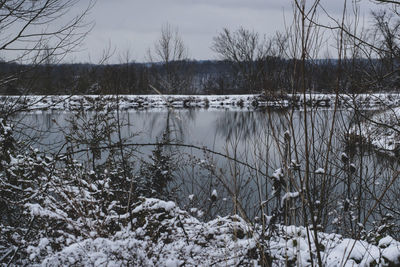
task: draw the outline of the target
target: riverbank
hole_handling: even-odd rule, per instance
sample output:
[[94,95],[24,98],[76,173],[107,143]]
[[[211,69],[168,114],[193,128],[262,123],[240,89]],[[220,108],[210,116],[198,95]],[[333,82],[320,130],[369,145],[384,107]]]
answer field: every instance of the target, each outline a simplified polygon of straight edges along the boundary
[[[308,107],[334,108],[336,100],[336,94],[309,94],[304,98],[301,94],[293,95],[290,94],[272,97],[257,94],[259,95],[118,95],[60,95],[42,96],[38,95],[26,96],[0,96],[3,109],[12,108],[16,110],[26,111],[45,110],[61,110],[65,111],[84,110],[90,111],[99,107],[112,110],[118,108],[122,110],[137,109],[162,108],[202,108],[225,109],[235,109],[282,108],[290,108],[288,107],[302,108],[305,102]],[[338,96],[337,107],[342,108],[376,109],[383,107],[387,108],[400,106],[400,94],[388,93],[379,93],[377,94],[366,94],[346,95],[342,94]]]

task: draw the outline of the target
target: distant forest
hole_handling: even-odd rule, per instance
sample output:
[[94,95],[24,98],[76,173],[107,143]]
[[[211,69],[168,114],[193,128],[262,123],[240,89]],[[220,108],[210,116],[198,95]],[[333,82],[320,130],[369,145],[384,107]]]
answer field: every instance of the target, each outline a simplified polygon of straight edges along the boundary
[[[278,57],[268,57],[259,62],[248,63],[244,66],[231,61],[199,61],[189,60],[173,61],[166,63],[134,63],[101,65],[89,64],[54,64],[24,65],[12,63],[0,63],[0,79],[7,81],[6,85],[1,87],[0,94],[7,95],[38,94],[44,95],[69,94],[222,94],[239,94],[262,93],[270,95],[278,95],[284,93],[297,92],[301,84],[299,73],[303,67],[300,60],[286,59]],[[390,72],[395,66],[393,61],[388,62],[383,59],[376,60],[354,59],[342,62],[338,69],[338,61],[333,59],[307,61],[304,66],[306,87],[310,92],[333,93],[338,87],[342,93],[358,93],[390,91],[398,91],[400,83],[398,72]],[[12,77],[18,72],[18,79],[7,80],[8,77]],[[339,71],[341,79],[337,80]],[[389,78],[387,72],[392,73]]]

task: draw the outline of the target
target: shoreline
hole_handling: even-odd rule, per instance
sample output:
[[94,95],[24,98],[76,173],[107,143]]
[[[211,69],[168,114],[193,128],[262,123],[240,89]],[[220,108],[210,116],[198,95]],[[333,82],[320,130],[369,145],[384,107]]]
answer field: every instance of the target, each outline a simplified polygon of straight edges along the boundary
[[[0,96],[1,101],[4,109],[11,107],[23,111],[52,110],[62,110],[67,111],[86,110],[88,111],[100,108],[108,110],[113,110],[117,108],[121,110],[136,110],[154,108],[196,108],[233,109],[238,110],[246,108],[252,110],[263,108],[272,108],[281,109],[294,107],[301,109],[305,103],[308,107],[321,108],[334,108],[336,98],[336,94],[315,94],[307,94],[305,101],[302,94],[290,95],[290,94],[272,97],[258,94],[238,95],[51,95],[47,96],[39,95],[15,96]],[[339,95],[337,108],[348,108],[373,109],[383,107],[387,108],[400,106],[400,93],[379,93],[375,94]]]

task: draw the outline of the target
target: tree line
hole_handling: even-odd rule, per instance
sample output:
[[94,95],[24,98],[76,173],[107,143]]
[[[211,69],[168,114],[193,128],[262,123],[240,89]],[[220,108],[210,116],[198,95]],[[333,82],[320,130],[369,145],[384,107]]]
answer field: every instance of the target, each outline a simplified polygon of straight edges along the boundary
[[[299,61],[294,59],[287,59],[270,56],[262,63],[261,72],[257,77],[245,78],[241,71],[235,68],[232,61],[224,60],[212,60],[200,61],[192,60],[171,62],[177,69],[170,80],[173,86],[166,82],[165,77],[168,71],[166,66],[161,63],[135,63],[100,65],[94,64],[52,64],[35,66],[33,71],[24,71],[32,66],[10,63],[0,63],[0,77],[6,77],[16,72],[20,73],[19,78],[2,86],[0,93],[4,95],[24,95],[28,94],[39,95],[80,94],[215,94],[254,94],[263,93],[269,96],[277,96],[281,94],[295,92],[300,82],[296,77],[296,73],[299,69]],[[374,72],[376,68],[385,69],[384,63],[377,59],[373,60],[373,65],[368,59],[360,59],[355,62],[349,59],[342,65],[350,70],[344,72],[341,89],[342,93],[365,93],[389,91],[396,92],[399,88],[398,78],[389,80],[376,76],[377,81],[368,86],[368,82],[361,82],[371,78],[369,71]],[[306,68],[306,82],[309,92],[326,93],[334,93],[336,86],[336,82],[337,60],[333,59],[323,59],[315,61],[307,61]],[[253,62],[248,64],[258,68],[257,63]]]

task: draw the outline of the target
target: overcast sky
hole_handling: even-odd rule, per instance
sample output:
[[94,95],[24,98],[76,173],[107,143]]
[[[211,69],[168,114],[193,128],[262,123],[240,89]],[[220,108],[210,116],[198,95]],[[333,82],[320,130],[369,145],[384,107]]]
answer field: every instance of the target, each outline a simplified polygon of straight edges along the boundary
[[[132,60],[140,62],[146,61],[146,50],[152,46],[159,36],[162,25],[168,23],[178,28],[182,38],[189,50],[189,56],[193,59],[214,59],[218,56],[211,51],[212,40],[224,27],[234,30],[241,26],[271,37],[275,32],[284,30],[285,20],[289,23],[292,12],[292,0],[287,0],[98,0],[88,16],[88,20],[93,21],[95,25],[79,52],[74,54],[67,58],[68,61],[77,62],[96,62],[100,57],[103,50],[110,45],[116,51],[112,61],[117,62],[119,57],[128,51]],[[339,17],[343,6],[343,0],[322,0],[324,7],[334,16]],[[362,0],[363,13],[367,21],[371,4],[369,0]],[[76,11],[83,7],[86,1],[79,1]]]

